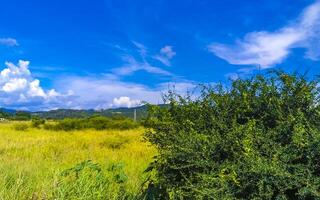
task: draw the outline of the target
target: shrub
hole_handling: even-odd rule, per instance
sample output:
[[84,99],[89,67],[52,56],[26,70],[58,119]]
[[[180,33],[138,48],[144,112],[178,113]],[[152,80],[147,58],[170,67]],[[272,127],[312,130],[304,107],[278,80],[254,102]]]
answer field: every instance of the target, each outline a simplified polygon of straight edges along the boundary
[[130,119],[113,119],[105,117],[100,116],[96,116],[94,117],[82,119],[65,119],[61,120],[54,124],[46,125],[44,127],[45,129],[52,130],[59,130],[68,131],[77,130],[88,129],[90,128],[98,130],[113,129],[117,129],[124,130],[136,128],[139,126],[137,123]]
[[295,74],[288,74],[278,71],[273,73],[255,76],[250,79],[233,81],[229,90],[221,85],[203,88],[200,98],[182,97],[171,91],[165,98],[169,106],[160,108],[156,106],[150,108],[149,114],[145,122],[150,129],[145,135],[146,139],[157,147],[159,154],[148,170],[154,170],[158,177],[152,181],[146,193],[152,192],[153,198],[165,199],[320,199],[320,117],[318,80],[308,81],[305,77]]
[[110,138],[104,141],[99,144],[102,147],[106,147],[114,150],[122,148],[122,147],[130,142],[130,140],[128,138],[120,136],[119,136],[115,138],[114,139]]
[[31,121],[31,126],[35,128],[40,128],[40,126],[45,124],[45,120],[43,119],[37,118],[33,118]]
[[18,123],[13,125],[14,130],[19,131],[24,131],[28,130],[29,126],[25,123]]
[[85,128],[85,124],[83,119],[63,119],[65,120],[58,121],[58,123],[56,125],[56,129],[58,130],[69,131],[76,130],[80,130],[84,128]]
[[111,120],[111,119],[105,117],[99,116],[95,117],[90,118],[87,122],[88,124],[88,127],[93,128],[97,130],[104,130],[110,128]]
[[110,124],[110,128],[113,129],[127,130],[130,129],[138,128],[139,124],[130,119],[125,119],[121,120],[112,120]]
[[49,123],[45,123],[43,126],[44,129],[54,131],[58,131],[58,130],[55,124]]

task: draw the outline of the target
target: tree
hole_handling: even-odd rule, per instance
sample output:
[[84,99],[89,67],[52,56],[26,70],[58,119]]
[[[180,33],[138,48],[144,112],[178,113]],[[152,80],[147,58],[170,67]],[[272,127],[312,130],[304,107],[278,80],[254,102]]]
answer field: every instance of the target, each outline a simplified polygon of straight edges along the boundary
[[304,76],[277,71],[243,80],[239,79],[232,82],[230,89],[220,85],[212,87],[204,87],[199,98],[183,97],[171,91],[165,98],[169,106],[163,107],[151,106],[150,111],[145,123],[149,128],[144,137],[158,148],[158,155],[148,170],[154,170],[156,175],[147,191],[154,191],[153,196],[159,199],[320,199],[320,131],[319,84],[317,80],[307,80]]
[[8,118],[9,116],[9,114],[5,112],[0,110],[0,118]]
[[31,118],[31,114],[29,112],[23,111],[17,111],[15,114],[14,118],[13,116],[14,120],[25,121],[30,120]]

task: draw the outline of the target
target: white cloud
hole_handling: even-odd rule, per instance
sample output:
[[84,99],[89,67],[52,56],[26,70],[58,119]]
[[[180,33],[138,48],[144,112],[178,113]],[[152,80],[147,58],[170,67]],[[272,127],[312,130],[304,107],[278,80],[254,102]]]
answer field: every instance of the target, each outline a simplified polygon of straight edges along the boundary
[[54,90],[45,91],[40,85],[40,80],[33,78],[29,68],[30,61],[24,61],[20,60],[17,65],[10,62],[5,62],[6,68],[0,72],[0,105],[3,107],[11,107],[18,108],[25,107],[27,104],[30,109],[36,108],[37,109],[50,109],[52,105],[62,104],[68,95],[63,95],[59,93]]
[[122,67],[116,68],[111,71],[116,75],[130,75],[137,71],[145,71],[149,73],[162,75],[166,76],[170,76],[173,75],[169,72],[158,67],[153,66],[146,61],[140,62],[137,61],[134,57],[130,56],[126,56],[122,59],[127,63]]
[[135,41],[132,41],[132,42],[138,49],[138,51],[142,57],[146,56],[147,54],[147,48],[142,44]]
[[191,90],[195,87],[194,83],[188,81],[168,82],[158,84],[152,87],[146,85],[122,81],[111,76],[88,76],[82,77],[78,76],[70,77],[72,76],[56,78],[54,83],[55,87],[59,89],[59,93],[55,89],[47,90],[41,87],[40,80],[34,78],[29,68],[30,61],[19,61],[17,65],[10,62],[6,62],[6,67],[0,73],[0,103],[1,107],[5,107],[18,109],[39,110],[48,110],[58,108],[89,109],[93,108],[97,109],[115,107],[133,107],[141,104],[141,102],[147,102],[155,104],[162,103],[162,94],[173,88],[179,93],[183,94]]
[[316,1],[315,3],[306,8],[298,18],[298,19],[276,31],[272,32],[261,31],[248,33],[243,40],[236,41],[236,44],[230,45],[215,43],[208,46],[209,50],[217,56],[227,61],[231,64],[240,65],[259,65],[263,68],[271,67],[282,62],[290,53],[293,48],[304,48],[307,50],[306,54],[306,58],[314,60],[319,60],[320,56],[320,1]]
[[11,47],[18,46],[19,46],[19,45],[16,39],[10,38],[0,38],[0,45],[3,45]]
[[27,86],[27,80],[23,78],[13,78],[8,81],[8,82],[3,85],[2,90],[5,92],[10,93],[16,91],[22,90],[26,88]]
[[147,58],[150,58],[155,59],[160,61],[164,64],[166,65],[170,65],[170,59],[171,59],[177,54],[173,51],[171,46],[166,46],[162,48],[161,47],[160,54],[155,56],[150,56],[146,48],[143,44],[133,41],[132,42],[137,49],[140,55],[138,59],[135,57],[131,55],[126,55],[122,56],[123,61],[125,62],[124,66],[112,69],[108,76],[114,76],[112,77],[123,76],[131,75],[134,73],[138,71],[144,71],[152,74],[156,74],[164,76],[172,76],[174,75],[170,72],[159,67],[151,65]]
[[163,63],[165,65],[169,66],[171,65],[170,61],[176,54],[176,52],[174,52],[172,46],[168,46],[168,45],[160,49],[160,54],[159,54],[153,57]]
[[114,98],[113,101],[114,102],[110,105],[113,107],[128,107],[126,108],[135,107],[141,105],[141,101],[139,100],[135,100],[129,99],[131,98],[126,96],[122,96],[118,98]]
[[145,101],[152,103],[157,103],[158,100],[161,99],[161,94],[159,91],[153,90],[144,85],[127,82],[123,82],[118,80],[110,79],[103,77],[75,77],[64,77],[57,81],[56,86],[63,91],[73,90],[74,94],[72,99],[69,103],[69,107],[74,108],[95,108],[99,109],[104,108],[108,108],[114,103],[113,100],[123,96],[130,97],[130,99]]
[[28,94],[30,97],[35,97],[39,96],[37,97],[49,98],[50,96],[44,92],[44,91],[40,86],[40,81],[37,79],[34,80],[29,83],[29,87]]
[[[187,81],[173,82],[167,82],[158,84],[152,87],[146,85],[122,81],[112,76],[84,76],[86,77],[75,76],[59,77],[55,79],[54,87],[59,89],[59,93],[55,89],[47,90],[42,87],[39,79],[34,78],[29,68],[30,61],[19,61],[17,65],[10,62],[6,62],[6,67],[0,73],[0,106],[9,108],[35,110],[48,110],[58,108],[89,109],[93,108],[97,109],[115,107],[131,107],[139,105],[143,102],[147,102],[155,104],[162,103],[162,94],[165,93],[174,86],[175,90],[182,94],[195,87],[195,84]],[[152,67],[147,70],[153,70]]]
[[182,94],[193,89],[196,84],[187,81],[175,82],[168,82],[159,84],[153,87],[146,86],[146,85],[112,79],[105,76],[100,76],[82,77],[77,76],[73,77],[63,77],[56,81],[56,88],[58,88],[62,91],[72,90],[74,92],[72,100],[71,99],[67,107],[74,108],[93,108],[98,109],[122,106],[129,107],[142,102],[146,102],[156,104],[162,103],[162,94],[165,93],[174,85],[177,92]]
[[176,53],[173,51],[171,46],[167,46],[163,47],[160,51],[160,54],[152,57],[149,57],[147,49],[143,44],[133,41],[132,42],[136,47],[140,55],[140,59],[138,59],[132,55],[128,55],[122,56],[123,61],[125,62],[124,66],[112,69],[111,74],[108,75],[119,76],[124,76],[131,75],[136,72],[139,71],[144,71],[152,74],[156,74],[164,76],[173,76],[173,74],[168,71],[156,66],[154,66],[148,62],[148,58],[150,58],[155,59],[160,61],[164,64],[166,65],[170,65],[170,60],[174,57]]

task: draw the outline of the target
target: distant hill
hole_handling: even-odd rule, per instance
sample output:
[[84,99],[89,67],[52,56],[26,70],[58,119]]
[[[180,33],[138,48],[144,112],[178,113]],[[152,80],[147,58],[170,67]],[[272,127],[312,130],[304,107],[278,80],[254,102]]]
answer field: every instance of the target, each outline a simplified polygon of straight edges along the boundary
[[9,118],[9,117],[14,115],[16,111],[14,110],[2,108],[0,108],[0,118]]
[[[46,111],[29,112],[27,111],[19,111],[11,109],[0,108],[0,118],[16,118],[19,114],[20,118],[22,115],[24,119],[32,116],[38,116],[45,119],[52,119],[75,118],[79,118],[88,117],[96,115],[100,115],[109,117],[118,115],[127,117],[133,119],[135,110],[136,110],[136,114],[137,120],[139,120],[145,116],[146,116],[147,112],[148,109],[146,105],[130,108],[115,108],[99,110],[88,109],[88,110],[65,109],[61,109]],[[166,106],[164,105],[158,105],[161,106]]]
[[17,113],[16,112],[16,110],[3,108],[0,108],[0,112],[11,114]]

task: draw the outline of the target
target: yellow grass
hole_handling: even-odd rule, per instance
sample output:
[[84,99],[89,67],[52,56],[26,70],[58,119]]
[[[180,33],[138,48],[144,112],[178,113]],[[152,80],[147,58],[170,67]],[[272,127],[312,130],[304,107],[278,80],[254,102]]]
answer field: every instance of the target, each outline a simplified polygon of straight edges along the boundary
[[62,171],[76,165],[76,164],[86,160],[91,160],[95,163],[99,163],[102,168],[107,168],[111,163],[118,162],[123,162],[125,166],[124,170],[128,178],[126,186],[131,192],[137,192],[140,188],[141,183],[145,178],[143,172],[152,159],[155,154],[155,149],[148,144],[142,141],[142,134],[144,130],[142,128],[124,131],[114,130],[99,131],[91,130],[64,132],[51,131],[40,129],[30,128],[26,131],[18,131],[13,128],[14,123],[0,123],[0,199],[30,199],[34,198],[38,199],[42,198],[47,199],[53,198],[51,193],[55,186],[55,182]]

